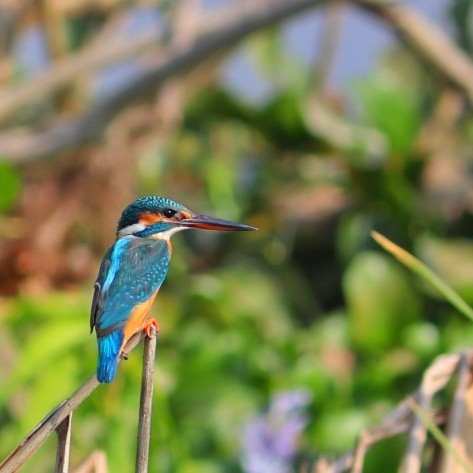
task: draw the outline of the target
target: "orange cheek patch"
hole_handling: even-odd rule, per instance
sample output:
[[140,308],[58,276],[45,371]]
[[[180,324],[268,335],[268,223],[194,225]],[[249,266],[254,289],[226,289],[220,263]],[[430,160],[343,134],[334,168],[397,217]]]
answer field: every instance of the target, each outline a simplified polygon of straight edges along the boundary
[[144,213],[140,215],[139,219],[139,223],[149,226],[164,220],[163,219],[162,216],[158,214],[148,213]]

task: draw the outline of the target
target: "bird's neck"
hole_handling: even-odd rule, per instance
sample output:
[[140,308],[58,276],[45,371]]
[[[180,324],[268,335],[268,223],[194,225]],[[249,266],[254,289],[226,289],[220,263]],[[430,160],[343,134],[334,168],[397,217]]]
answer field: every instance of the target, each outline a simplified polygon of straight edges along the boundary
[[132,224],[118,231],[117,235],[117,239],[129,236],[134,236],[139,238],[160,239],[169,240],[171,236],[180,231],[188,228],[179,226],[165,222],[159,222],[155,224],[147,226],[141,223]]
[[173,227],[166,230],[155,233],[152,233],[152,234],[148,236],[148,238],[170,240],[171,236],[178,232],[183,230],[187,230],[187,227],[174,226]]

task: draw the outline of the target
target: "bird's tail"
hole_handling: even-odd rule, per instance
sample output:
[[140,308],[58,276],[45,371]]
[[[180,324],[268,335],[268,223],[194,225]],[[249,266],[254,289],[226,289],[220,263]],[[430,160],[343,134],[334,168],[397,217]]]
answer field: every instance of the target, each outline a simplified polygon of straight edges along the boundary
[[115,378],[119,360],[120,350],[124,336],[121,330],[116,330],[103,337],[98,338],[98,353],[97,380],[101,383],[110,383]]

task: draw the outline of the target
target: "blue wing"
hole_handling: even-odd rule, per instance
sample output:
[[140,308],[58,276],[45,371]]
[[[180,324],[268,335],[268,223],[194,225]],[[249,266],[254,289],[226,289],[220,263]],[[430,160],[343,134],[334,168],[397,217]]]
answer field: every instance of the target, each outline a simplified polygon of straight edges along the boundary
[[94,326],[99,337],[124,326],[134,307],[138,304],[147,301],[152,294],[159,288],[167,275],[170,257],[170,249],[166,240],[158,239],[144,239],[133,237],[126,237],[118,240],[107,252],[102,262],[96,283],[91,311],[90,323],[91,331]]
[[124,338],[123,329],[131,313],[137,304],[145,302],[158,290],[167,275],[170,257],[170,249],[166,240],[156,239],[143,239],[129,236],[118,240],[107,252],[102,262],[95,286],[90,318],[90,325],[91,331],[95,328],[97,334],[99,355],[97,371],[97,379],[101,382],[111,382],[115,377],[119,358],[120,350]]

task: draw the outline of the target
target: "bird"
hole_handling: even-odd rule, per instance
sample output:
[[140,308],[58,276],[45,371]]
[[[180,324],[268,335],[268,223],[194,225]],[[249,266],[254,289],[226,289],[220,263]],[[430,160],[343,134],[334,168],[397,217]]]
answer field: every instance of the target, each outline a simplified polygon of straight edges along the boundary
[[95,330],[97,336],[98,358],[96,376],[99,383],[111,383],[116,376],[119,359],[128,357],[123,349],[132,336],[143,330],[148,336],[152,336],[154,329],[160,330],[156,319],[148,317],[153,302],[167,274],[172,253],[171,238],[177,232],[193,228],[207,230],[230,231],[252,231],[257,229],[248,225],[194,213],[184,206],[168,198],[151,195],[137,199],[123,210],[118,223],[115,242],[104,255],[95,283],[90,316],[90,331]]

